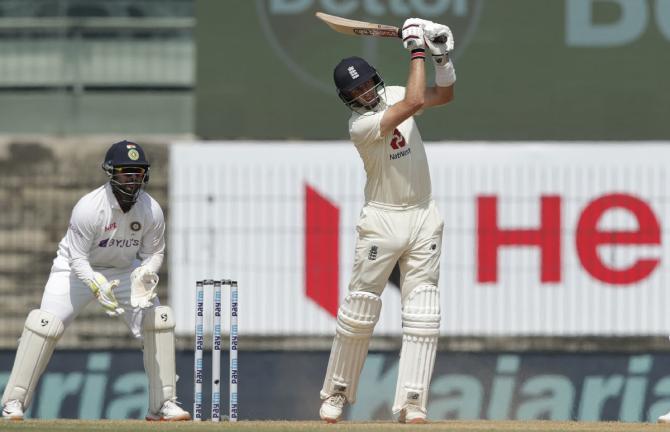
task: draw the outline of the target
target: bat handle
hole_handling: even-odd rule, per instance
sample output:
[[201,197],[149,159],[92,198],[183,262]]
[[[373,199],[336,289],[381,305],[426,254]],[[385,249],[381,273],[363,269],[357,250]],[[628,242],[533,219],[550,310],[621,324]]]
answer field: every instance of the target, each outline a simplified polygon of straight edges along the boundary
[[[443,36],[439,36],[434,39],[433,38],[433,42],[441,44],[447,42],[447,36],[441,35]],[[402,29],[400,28],[398,28],[397,35],[397,37],[402,39]]]

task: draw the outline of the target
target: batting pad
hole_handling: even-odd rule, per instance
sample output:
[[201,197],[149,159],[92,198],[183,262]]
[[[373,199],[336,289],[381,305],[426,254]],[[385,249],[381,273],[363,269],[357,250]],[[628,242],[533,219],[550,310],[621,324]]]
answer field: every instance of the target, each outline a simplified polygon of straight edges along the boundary
[[176,390],[175,351],[174,334],[175,322],[173,312],[169,306],[160,306],[145,310],[143,321],[143,338],[144,342],[143,357],[145,370],[148,376],[149,388],[149,411],[156,414],[161,408],[164,402],[176,398]]
[[403,338],[400,356],[399,371],[394,404],[392,410],[396,414],[410,404],[418,406],[425,414],[429,387],[434,365],[438,340],[440,320],[439,292],[436,286],[424,285],[416,288],[408,295],[404,302],[402,315],[403,329]]
[[321,393],[321,398],[325,399],[335,393],[343,393],[349,403],[354,403],[356,399],[356,391],[362,367],[368,351],[369,341],[379,317],[381,306],[381,300],[378,295],[366,292],[351,292],[345,299],[338,312],[336,332],[332,347],[324,383]]
[[61,320],[49,312],[38,310],[32,310],[27,317],[20,340],[19,345],[10,378],[6,386],[2,399],[3,406],[8,400],[17,400],[22,403],[24,410],[28,408],[32,400],[37,383],[45,369],[51,357],[57,342],[64,332],[65,328]]

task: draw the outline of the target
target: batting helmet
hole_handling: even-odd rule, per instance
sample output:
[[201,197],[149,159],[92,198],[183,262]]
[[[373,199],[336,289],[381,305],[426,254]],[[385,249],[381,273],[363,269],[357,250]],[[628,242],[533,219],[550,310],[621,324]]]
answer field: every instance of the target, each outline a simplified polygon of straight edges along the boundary
[[[361,113],[370,110],[377,111],[383,108],[384,102],[382,95],[384,92],[384,84],[383,80],[375,68],[362,58],[353,56],[343,59],[336,66],[334,70],[334,80],[338,95],[347,106],[354,111]],[[356,94],[355,90],[359,89],[360,87],[363,91]],[[364,88],[369,85],[369,89]],[[372,84],[368,84],[371,80]]]

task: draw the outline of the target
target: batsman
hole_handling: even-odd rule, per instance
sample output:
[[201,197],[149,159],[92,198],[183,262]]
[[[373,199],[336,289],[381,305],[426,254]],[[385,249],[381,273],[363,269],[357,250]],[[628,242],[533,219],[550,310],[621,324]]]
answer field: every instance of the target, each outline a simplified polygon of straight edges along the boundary
[[156,295],[157,273],[163,261],[165,245],[164,236],[165,225],[161,206],[143,189],[149,178],[150,165],[141,146],[131,141],[121,141],[112,145],[106,153],[102,166],[110,181],[80,198],[73,209],[67,232],[59,245],[43,295],[40,307],[29,313],[21,336],[12,371],[2,398],[4,419],[21,420],[32,401],[39,378],[45,370],[57,343],[66,329],[85,306],[96,299],[109,317],[122,317],[135,338],[142,339],[144,367],[148,376],[149,394],[147,420],[190,420],[190,414],[177,405],[176,396],[175,350],[174,343],[174,314],[170,307],[160,305]]
[[[322,391],[320,417],[331,424],[340,420],[344,406],[355,402],[358,382],[373,330],[378,320],[382,304],[380,296],[396,263],[400,269],[402,316],[402,342],[395,398],[392,410],[400,423],[425,423],[430,382],[436,354],[440,322],[440,312],[438,284],[443,222],[431,194],[431,184],[427,158],[422,140],[413,116],[420,114],[424,109],[449,103],[454,96],[455,71],[449,55],[454,45],[452,33],[447,26],[412,17],[404,22],[402,30],[403,47],[409,51],[409,73],[406,87],[385,85],[376,69],[359,57],[344,58],[334,69],[334,79],[339,97],[352,111],[348,124],[350,136],[362,160],[366,173],[365,200],[356,229],[357,233],[353,271],[348,293],[338,311],[336,330]],[[425,58],[427,53],[431,57],[435,71],[435,86],[426,87]],[[442,43],[432,42],[438,39],[447,41]]]

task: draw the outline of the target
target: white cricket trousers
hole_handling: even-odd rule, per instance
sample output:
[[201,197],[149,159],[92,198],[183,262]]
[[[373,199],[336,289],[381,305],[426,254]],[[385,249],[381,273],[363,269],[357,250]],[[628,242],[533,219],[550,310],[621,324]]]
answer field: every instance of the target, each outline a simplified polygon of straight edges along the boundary
[[414,207],[399,209],[391,208],[369,202],[363,207],[357,227],[357,236],[353,271],[349,287],[349,291],[363,291],[381,294],[396,263],[399,264],[401,292],[403,303],[409,293],[418,286],[429,285],[437,286],[439,278],[439,269],[443,229],[444,224],[434,201],[431,199]]
[[[83,283],[70,269],[64,258],[57,257],[54,261],[49,278],[46,284],[41,303],[40,309],[52,313],[62,321],[66,329],[83,309],[90,303],[97,300],[88,286]],[[104,275],[108,280],[119,279],[120,283],[114,292],[119,304],[126,312],[120,316],[126,324],[135,338],[141,338],[142,321],[143,313],[142,309],[134,308],[130,305],[130,273],[141,263],[137,259],[131,267],[122,269],[116,268],[94,268],[94,270]],[[100,305],[100,313],[105,313]],[[154,304],[159,304],[156,298]]]

